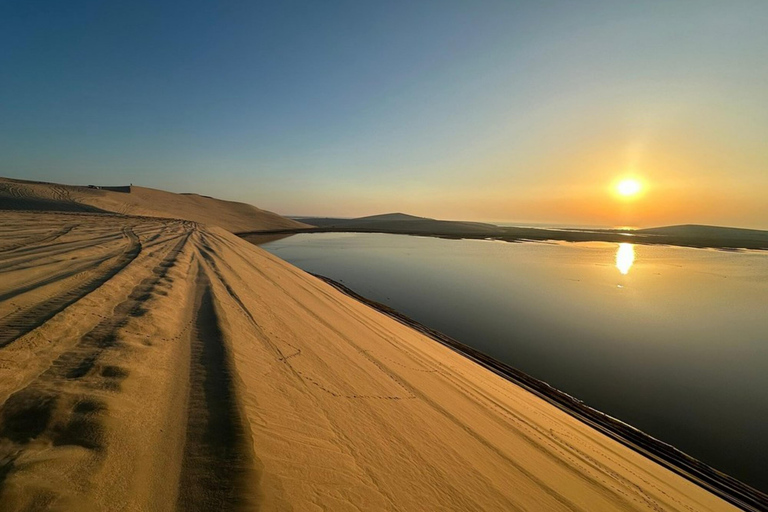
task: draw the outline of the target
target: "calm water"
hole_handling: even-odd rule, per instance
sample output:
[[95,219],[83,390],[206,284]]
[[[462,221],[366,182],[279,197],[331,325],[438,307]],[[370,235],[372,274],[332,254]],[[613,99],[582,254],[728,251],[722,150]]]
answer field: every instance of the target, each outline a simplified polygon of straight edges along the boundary
[[768,254],[604,243],[575,244],[513,243],[470,240],[451,240],[379,234],[303,234],[267,244],[262,247],[303,269],[336,279],[366,297],[376,300],[584,400],[587,404],[619,418],[764,491],[768,491]]

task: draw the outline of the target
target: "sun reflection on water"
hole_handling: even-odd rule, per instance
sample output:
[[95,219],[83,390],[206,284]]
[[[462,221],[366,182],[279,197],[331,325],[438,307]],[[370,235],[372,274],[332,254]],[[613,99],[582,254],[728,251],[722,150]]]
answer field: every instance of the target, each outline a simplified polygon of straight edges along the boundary
[[634,245],[630,243],[620,243],[616,255],[616,266],[622,275],[627,275],[635,260]]

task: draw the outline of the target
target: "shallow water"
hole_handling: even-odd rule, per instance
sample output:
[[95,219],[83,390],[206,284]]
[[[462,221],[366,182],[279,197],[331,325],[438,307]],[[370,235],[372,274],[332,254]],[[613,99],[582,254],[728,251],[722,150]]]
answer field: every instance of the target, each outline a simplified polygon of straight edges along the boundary
[[540,379],[660,439],[763,491],[768,491],[768,354],[768,253],[732,252],[674,247],[600,243],[513,243],[475,240],[454,240],[379,234],[332,234],[301,234],[261,246],[305,270],[333,278],[370,299],[376,300]]

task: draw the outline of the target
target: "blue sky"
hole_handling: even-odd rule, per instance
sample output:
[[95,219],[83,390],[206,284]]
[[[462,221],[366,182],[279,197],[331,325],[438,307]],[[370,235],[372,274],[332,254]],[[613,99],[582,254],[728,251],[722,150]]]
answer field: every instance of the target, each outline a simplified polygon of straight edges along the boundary
[[[0,1],[0,175],[68,183],[134,184],[240,200],[288,214],[357,215],[396,210],[447,218],[601,224],[699,222],[767,227],[768,211],[756,189],[768,190],[768,2],[693,1],[633,2],[256,2],[236,1],[70,2],[64,1]],[[647,197],[631,206],[617,204],[606,190],[613,179],[624,174],[639,175],[648,185]]]

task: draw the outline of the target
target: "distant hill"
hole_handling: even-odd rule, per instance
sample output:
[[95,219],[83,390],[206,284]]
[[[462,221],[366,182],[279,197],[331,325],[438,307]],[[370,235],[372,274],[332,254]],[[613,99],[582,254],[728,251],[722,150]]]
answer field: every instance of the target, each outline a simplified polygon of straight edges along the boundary
[[283,236],[303,232],[361,232],[429,236],[448,238],[489,239],[513,242],[532,241],[604,242],[685,246],[702,248],[737,249],[768,249],[768,231],[737,228],[697,225],[682,225],[635,230],[617,229],[560,229],[504,226],[475,222],[437,220],[400,213],[390,213],[350,219],[336,218],[299,218],[310,227],[266,230],[238,234],[256,243],[269,240],[268,236]]
[[658,240],[665,241],[657,243],[665,243],[698,247],[765,249],[768,248],[768,231],[739,228],[701,225],[677,225],[673,226],[636,230],[637,236],[653,237]]
[[759,240],[768,240],[768,231],[740,228],[727,227],[703,225],[676,225],[670,226],[636,230],[636,233],[661,235],[668,236],[686,236],[691,237],[714,238],[750,239]]
[[362,221],[381,222],[404,221],[412,221],[431,220],[435,219],[420,217],[399,212],[397,213],[380,214],[362,217],[353,220]]
[[102,187],[76,186],[4,178],[0,178],[0,210],[30,210],[84,212],[108,212],[121,214],[183,219],[221,227],[232,232],[259,230],[294,229],[308,227],[302,223],[244,203],[227,201],[191,193],[181,194],[136,186]]
[[389,213],[351,219],[335,218],[300,218],[301,222],[320,228],[350,230],[371,231],[388,233],[431,234],[450,236],[478,235],[495,232],[499,229],[496,225],[474,222],[439,220],[400,213]]

